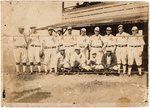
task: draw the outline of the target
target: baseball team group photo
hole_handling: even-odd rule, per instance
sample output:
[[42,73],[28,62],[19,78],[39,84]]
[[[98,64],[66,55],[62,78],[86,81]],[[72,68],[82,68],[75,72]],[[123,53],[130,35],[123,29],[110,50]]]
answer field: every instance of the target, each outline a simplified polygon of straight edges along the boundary
[[32,106],[52,107],[57,106],[78,107],[80,106],[85,107],[89,106],[106,107],[135,107],[148,106],[148,77],[149,71],[148,62],[148,47],[149,43],[148,41],[149,37],[148,26],[149,19],[148,18],[149,13],[148,10],[149,6],[148,2],[122,1],[110,1],[108,2],[100,1],[25,1],[2,1],[2,13],[1,36],[2,52],[1,56],[2,70],[2,106],[27,106],[34,107]]

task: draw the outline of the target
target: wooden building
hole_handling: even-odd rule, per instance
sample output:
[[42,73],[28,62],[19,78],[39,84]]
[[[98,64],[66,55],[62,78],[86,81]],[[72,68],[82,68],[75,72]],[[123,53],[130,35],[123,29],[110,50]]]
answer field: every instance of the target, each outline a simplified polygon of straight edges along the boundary
[[100,33],[101,35],[105,35],[106,27],[112,27],[112,34],[115,35],[118,31],[117,27],[118,27],[119,24],[123,24],[124,26],[124,31],[129,33],[130,35],[132,26],[136,26],[138,27],[141,34],[144,35],[144,39],[146,43],[145,48],[144,46],[143,61],[144,69],[147,70],[148,70],[148,12],[149,14],[148,10],[149,6],[147,2],[129,2],[125,1],[127,2],[84,2],[81,4],[77,2],[75,2],[74,6],[69,6],[68,8],[65,4],[65,2],[62,2],[62,22],[57,24],[47,26],[47,27],[39,28],[43,30],[48,28],[50,26],[55,27],[53,28],[63,27],[63,32],[67,31],[65,30],[68,26],[72,26],[74,30],[79,30],[83,27],[87,29],[87,35],[91,35],[94,34],[94,28],[97,26],[101,27],[100,28]]

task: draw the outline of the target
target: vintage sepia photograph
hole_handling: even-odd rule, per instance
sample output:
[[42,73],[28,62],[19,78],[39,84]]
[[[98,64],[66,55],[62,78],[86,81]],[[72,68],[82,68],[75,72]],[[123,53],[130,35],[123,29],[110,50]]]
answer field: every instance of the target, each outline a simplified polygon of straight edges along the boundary
[[11,0],[9,1],[1,1],[1,79],[2,107],[148,107],[149,84],[148,83],[148,60],[148,33],[149,11],[149,3],[145,1],[23,1]]

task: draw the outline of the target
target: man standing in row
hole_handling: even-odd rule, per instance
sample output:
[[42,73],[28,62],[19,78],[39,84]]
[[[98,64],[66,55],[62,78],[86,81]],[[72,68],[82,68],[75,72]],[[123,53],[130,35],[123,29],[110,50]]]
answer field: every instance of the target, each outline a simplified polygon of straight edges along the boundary
[[47,74],[48,72],[48,68],[49,68],[51,73],[53,66],[53,58],[55,57],[57,45],[57,41],[54,37],[53,33],[53,29],[54,28],[50,27],[48,29],[49,36],[44,37],[43,43],[44,55],[45,53],[44,63],[45,67],[44,65],[45,69],[45,73]]
[[29,39],[28,43],[29,42],[28,54],[30,65],[30,69],[31,75],[33,73],[33,69],[34,63],[35,62],[38,67],[38,70],[40,74],[41,72],[41,65],[40,56],[39,55],[42,50],[43,50],[42,47],[42,43],[40,38],[36,30],[36,27],[30,27],[31,29],[31,33]]
[[130,35],[128,33],[124,32],[123,25],[119,25],[118,28],[118,32],[120,32],[116,34],[116,42],[117,40],[116,44],[117,46],[116,53],[117,59],[118,69],[118,73],[120,73],[120,70],[121,64],[122,62],[123,68],[123,74],[127,73],[126,72],[126,68],[127,58],[127,50],[128,38]]
[[67,28],[68,34],[66,34],[63,38],[64,41],[63,46],[65,47],[66,55],[69,59],[74,51],[76,43],[76,38],[75,37],[72,33],[72,27],[69,27]]
[[116,47],[116,41],[115,37],[111,34],[112,32],[112,28],[111,27],[107,27],[106,30],[106,34],[102,39],[102,40],[106,46],[105,51],[106,52],[107,50],[111,50],[114,54]]
[[27,55],[27,39],[25,34],[24,33],[24,28],[23,27],[19,27],[18,29],[19,33],[18,35],[13,37],[14,49],[14,53],[16,64],[16,69],[17,75],[21,74],[18,72],[20,72],[19,68],[21,63],[23,64],[23,72],[27,71],[26,70]]
[[128,66],[129,64],[128,69],[128,74],[130,77],[131,73],[131,68],[133,64],[134,61],[134,59],[138,68],[139,75],[142,75],[142,67],[141,69],[142,61],[142,56],[143,48],[145,44],[144,39],[143,41],[143,36],[140,36],[138,33],[138,28],[135,26],[133,26],[132,29],[132,35],[129,37],[128,42]]
[[86,63],[89,58],[88,45],[89,47],[89,38],[86,34],[86,30],[87,29],[83,28],[81,30],[81,34],[78,38],[77,36],[76,42],[77,44],[80,48],[81,53],[84,57],[86,61]]
[[90,46],[89,44],[90,52],[90,57],[92,57],[93,53],[96,53],[97,57],[96,55],[96,58],[98,62],[97,64],[99,65],[103,54],[104,52],[103,51],[104,45],[102,40],[102,36],[99,34],[100,30],[100,28],[99,27],[95,27],[94,32],[95,34],[90,37]]

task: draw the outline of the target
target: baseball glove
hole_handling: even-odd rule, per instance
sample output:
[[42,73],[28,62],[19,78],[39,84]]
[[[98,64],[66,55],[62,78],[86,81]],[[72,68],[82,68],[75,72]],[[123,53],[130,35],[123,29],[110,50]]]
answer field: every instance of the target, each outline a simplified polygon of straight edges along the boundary
[[44,51],[40,51],[39,55],[41,59],[44,55]]

